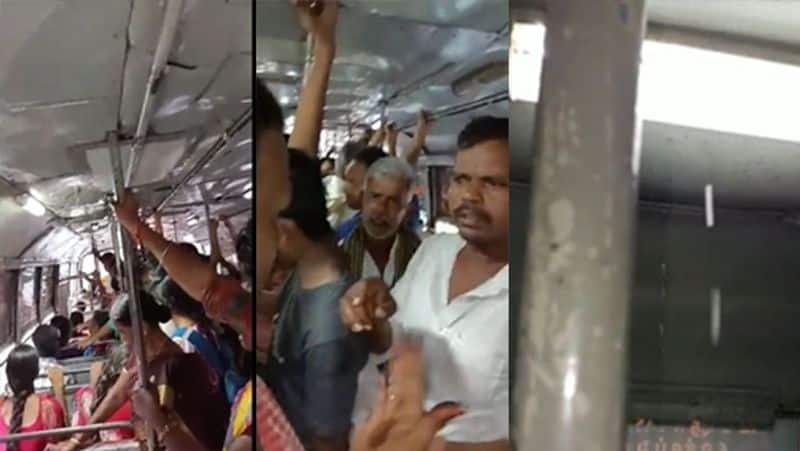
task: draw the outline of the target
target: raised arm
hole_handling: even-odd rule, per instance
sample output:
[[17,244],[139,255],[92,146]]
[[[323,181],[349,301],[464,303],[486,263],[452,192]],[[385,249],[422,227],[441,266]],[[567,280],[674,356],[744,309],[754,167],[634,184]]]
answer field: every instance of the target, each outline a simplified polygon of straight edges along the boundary
[[386,136],[385,126],[381,126],[372,136],[368,144],[369,146],[378,147],[382,147],[384,143]]
[[410,165],[415,166],[424,147],[425,143],[432,121],[429,115],[425,111],[421,111],[418,116],[418,119],[411,145],[406,151],[404,157]]
[[338,3],[334,1],[325,1],[322,13],[318,15],[312,14],[308,6],[304,6],[296,3],[300,23],[309,34],[308,38],[314,40],[313,61],[304,81],[295,115],[295,124],[288,143],[289,147],[304,151],[316,159],[318,149],[323,117],[324,108],[331,70],[335,54],[335,32],[338,15]]
[[385,125],[386,133],[386,139],[388,150],[389,155],[393,156],[397,156],[397,146],[398,132],[394,123],[389,123]]
[[248,339],[252,336],[252,316],[249,309],[252,301],[249,295],[241,289],[239,281],[233,278],[217,275],[213,267],[196,253],[182,246],[178,246],[148,227],[138,216],[139,205],[137,200],[130,192],[126,192],[121,202],[115,205],[115,212],[120,223],[134,239],[138,240],[147,250],[157,257],[158,261],[173,281],[177,284],[192,298],[203,303],[210,318],[227,323]]
[[[215,268],[217,264],[222,265],[228,272],[232,276],[238,278],[240,275],[238,269],[224,258],[222,254],[218,233],[220,220],[212,219],[209,225],[209,237],[211,249],[211,261]],[[233,240],[235,241],[231,226],[227,218],[221,218]]]
[[216,219],[210,219],[208,226],[209,241],[210,247],[210,258],[212,265],[215,265],[223,260],[221,249],[218,236],[219,221]]
[[126,192],[121,201],[114,207],[120,223],[133,238],[139,241],[148,251],[154,255],[171,278],[188,294],[196,300],[202,299],[204,292],[216,275],[211,266],[198,255],[189,249],[176,245],[153,230],[138,216],[139,205],[137,200],[130,192]]

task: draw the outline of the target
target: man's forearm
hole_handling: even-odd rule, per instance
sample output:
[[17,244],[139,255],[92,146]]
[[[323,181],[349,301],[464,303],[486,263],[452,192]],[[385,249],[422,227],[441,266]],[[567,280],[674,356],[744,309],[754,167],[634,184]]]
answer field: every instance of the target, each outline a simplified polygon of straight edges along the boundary
[[332,65],[335,53],[335,43],[317,40],[314,47],[314,60],[307,78],[301,90],[300,97],[295,115],[295,125],[288,142],[288,146],[302,151],[317,159],[319,139],[322,127],[323,113]]

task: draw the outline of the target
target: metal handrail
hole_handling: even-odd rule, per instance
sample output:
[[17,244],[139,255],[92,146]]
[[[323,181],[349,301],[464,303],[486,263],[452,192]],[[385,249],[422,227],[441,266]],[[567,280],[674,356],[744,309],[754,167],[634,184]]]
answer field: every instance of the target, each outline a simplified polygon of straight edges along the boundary
[[82,426],[51,429],[39,431],[31,432],[10,434],[5,436],[0,436],[0,443],[7,443],[46,437],[69,435],[77,433],[92,432],[96,432],[104,430],[127,428],[132,429],[134,426],[132,422],[113,422],[111,423],[105,423]]

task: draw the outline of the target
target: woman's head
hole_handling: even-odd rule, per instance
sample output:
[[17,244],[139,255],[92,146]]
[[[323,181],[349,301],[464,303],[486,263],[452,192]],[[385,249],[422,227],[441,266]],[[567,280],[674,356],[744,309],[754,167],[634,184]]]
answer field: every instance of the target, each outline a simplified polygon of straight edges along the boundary
[[83,313],[79,311],[73,311],[70,315],[69,319],[71,324],[73,328],[75,328],[81,325],[85,322],[85,319]]
[[[22,426],[25,406],[27,400],[29,396],[34,394],[34,381],[39,373],[39,358],[36,349],[28,345],[19,345],[11,351],[6,362],[6,370],[8,383],[13,393],[13,405],[11,419],[9,423],[9,433],[12,434],[19,432]],[[8,445],[7,451],[16,451],[20,448],[16,442]]]
[[168,276],[156,289],[158,296],[162,298],[166,303],[173,315],[178,315],[191,320],[197,323],[203,323],[206,319],[205,311],[202,304],[196,301],[190,296],[175,282]]
[[[159,324],[168,322],[171,318],[171,311],[165,306],[157,303],[152,296],[143,291],[139,292],[140,309],[139,313],[142,321],[144,334],[147,335],[151,332],[157,331],[160,332]],[[131,343],[131,331],[132,321],[129,304],[129,296],[125,295],[119,297],[112,308],[111,317],[123,340],[127,343]]]
[[45,358],[54,358],[60,349],[60,333],[58,329],[49,325],[39,325],[34,332],[32,338],[35,348],[39,356]]
[[58,329],[59,333],[59,341],[60,347],[64,347],[68,345],[72,332],[72,323],[69,319],[64,316],[60,315],[55,315],[51,320],[50,325]]
[[6,365],[6,370],[8,382],[11,389],[15,395],[25,392],[32,393],[34,388],[34,381],[39,373],[39,355],[34,347],[27,345],[19,345],[10,352]]

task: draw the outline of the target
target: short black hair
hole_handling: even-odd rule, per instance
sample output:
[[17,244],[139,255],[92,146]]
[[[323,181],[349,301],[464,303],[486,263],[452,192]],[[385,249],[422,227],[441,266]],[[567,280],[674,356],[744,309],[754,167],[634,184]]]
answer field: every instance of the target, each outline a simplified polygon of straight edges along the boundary
[[69,318],[62,315],[56,315],[50,320],[50,325],[58,329],[59,333],[60,342],[60,346],[64,347],[68,344],[71,337],[72,331],[72,324]]
[[388,156],[388,154],[378,147],[374,146],[369,146],[360,150],[353,156],[352,161],[361,163],[368,168],[377,161],[383,158]]
[[366,147],[363,143],[359,142],[349,141],[342,146],[340,153],[342,156],[345,165],[349,164],[357,153],[362,150]]
[[459,134],[457,140],[457,146],[458,150],[464,150],[487,141],[496,140],[504,140],[508,141],[509,131],[509,122],[508,118],[501,118],[490,116],[482,116],[472,119]]
[[79,311],[73,311],[70,315],[70,321],[73,327],[75,327],[79,326],[85,322],[85,319],[83,313]]
[[55,327],[48,325],[40,325],[35,330],[32,337],[32,340],[37,351],[40,357],[47,358],[55,357],[61,347],[59,340],[59,330]]
[[206,318],[204,307],[200,302],[196,301],[177,284],[171,277],[167,276],[155,289],[154,296],[161,298],[172,312],[182,315],[189,318],[198,323],[202,322]]
[[256,85],[256,90],[254,98],[254,123],[256,136],[266,131],[276,131],[282,133],[284,126],[284,120],[282,111],[280,106],[270,91],[261,80],[257,80]]
[[[165,306],[160,304],[147,292],[140,290],[139,294],[140,308],[141,306],[140,314],[143,322],[152,326],[158,326],[158,324],[168,322],[171,318],[171,311]],[[131,298],[127,297],[121,302],[114,306],[114,314],[118,315],[113,319],[115,323],[128,327],[132,325],[129,304]]]
[[280,217],[294,221],[306,237],[312,241],[319,242],[330,237],[333,232],[327,218],[328,212],[326,204],[326,193],[321,174],[319,161],[296,149],[289,149],[289,160],[291,191],[291,198],[290,205],[279,214]]

